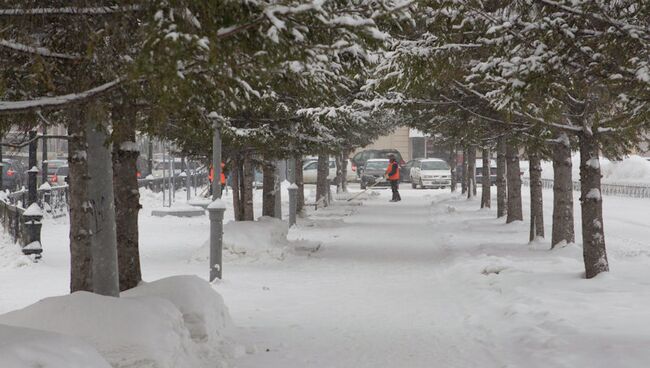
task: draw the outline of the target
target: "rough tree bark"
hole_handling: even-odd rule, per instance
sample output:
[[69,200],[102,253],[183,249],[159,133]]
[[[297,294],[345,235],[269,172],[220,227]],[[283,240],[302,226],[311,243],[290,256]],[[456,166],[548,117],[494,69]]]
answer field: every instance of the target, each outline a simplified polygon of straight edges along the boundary
[[243,203],[243,187],[242,183],[243,169],[243,161],[239,152],[235,152],[232,157],[232,166],[231,181],[232,185],[233,205],[233,209],[235,221],[243,221],[244,216],[243,211],[244,208]]
[[274,216],[275,212],[275,173],[276,169],[274,161],[265,161],[263,165],[263,193],[262,216]]
[[553,147],[553,165],[554,175],[553,198],[553,207],[552,239],[551,243],[553,247],[561,243],[573,243],[575,239],[573,203],[572,163],[571,158],[571,149],[569,139],[566,133],[562,133],[558,140],[558,144]]
[[513,143],[509,143],[506,148],[507,174],[507,214],[506,223],[510,223],[516,221],[523,221],[523,217],[521,191],[521,182],[518,146]]
[[69,220],[70,224],[69,237],[71,258],[70,279],[70,292],[87,291],[92,292],[92,263],[90,233],[90,226],[91,216],[87,201],[88,179],[87,143],[84,123],[85,119],[85,109],[81,106],[71,110],[68,126],[68,156],[69,174],[68,178],[69,204]]
[[302,158],[299,156],[295,158],[295,168],[296,166],[295,175],[296,185],[298,186],[297,197],[297,212],[300,213],[302,212],[305,204],[304,190],[303,173]]
[[490,161],[490,152],[489,148],[482,148],[482,189],[481,204],[481,208],[491,208],[491,187],[490,172],[491,168]]
[[341,183],[341,188],[342,192],[348,192],[348,188],[347,175],[349,157],[351,152],[351,149],[347,148],[343,150],[341,157],[341,167],[342,175],[340,183]]
[[497,176],[496,180],[497,192],[497,217],[499,218],[505,216],[507,212],[507,190],[506,167],[506,141],[504,137],[500,137],[497,141]]
[[579,135],[580,147],[580,156],[581,206],[583,249],[583,255],[586,274],[586,278],[592,278],[602,272],[608,272],[609,270],[604,233],[604,226],[602,212],[601,177],[599,158],[599,149],[597,133],[585,132]]
[[329,158],[327,154],[321,154],[318,156],[317,181],[316,201],[322,203],[326,206],[327,204],[326,202],[327,192],[329,189],[327,181],[327,177],[329,173]]
[[466,147],[463,150],[463,159],[462,166],[461,179],[462,177],[461,184],[461,193],[464,194],[467,192],[468,186],[467,180],[468,176],[468,157],[469,151]]
[[456,166],[457,166],[456,148],[455,144],[452,143],[450,148],[449,157],[450,172],[451,180],[451,184],[450,188],[451,192],[455,192],[457,188]]
[[107,145],[108,137],[104,127],[97,123],[107,118],[100,108],[95,108],[92,114],[87,115],[85,124],[88,147],[87,151],[88,169],[88,200],[87,204],[90,208],[92,218],[90,223],[93,283],[93,292],[102,295],[119,297],[119,274],[118,267],[115,206],[113,191],[113,177],[111,151]]
[[136,111],[132,106],[122,105],[116,107],[113,112],[114,121],[112,134],[113,146],[112,154],[113,176],[113,186],[115,202],[116,227],[120,291],[136,287],[141,280],[141,271],[139,253],[138,213],[141,207],[139,200],[139,192],[137,178],[137,160],[139,153],[135,147],[136,132],[135,127]]
[[528,156],[529,160],[530,190],[530,231],[529,240],[532,241],[539,237],[544,238],[543,203],[542,187],[541,176],[542,172],[541,163],[541,159],[538,153],[530,149]]
[[242,179],[243,187],[243,193],[242,197],[243,203],[243,221],[254,221],[254,210],[253,206],[254,200],[253,196],[254,174],[254,165],[252,160],[252,156],[251,152],[247,151],[244,153],[243,166],[243,175]]
[[469,199],[476,196],[476,146],[470,146],[468,152],[468,156],[467,160],[468,162],[466,174],[467,178],[467,198]]
[[335,154],[336,175],[335,179],[336,185],[336,192],[339,193],[343,192],[343,184],[344,174],[342,161],[343,154],[342,152]]

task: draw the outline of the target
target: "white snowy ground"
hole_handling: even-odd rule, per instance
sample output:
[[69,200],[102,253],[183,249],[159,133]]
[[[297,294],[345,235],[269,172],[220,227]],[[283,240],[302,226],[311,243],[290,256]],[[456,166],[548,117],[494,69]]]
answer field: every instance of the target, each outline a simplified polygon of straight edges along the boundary
[[[388,203],[388,190],[358,206],[340,202],[329,208],[313,212],[288,233],[289,241],[283,239],[286,229],[270,220],[256,225],[226,224],[225,242],[238,253],[227,252],[223,280],[213,286],[224,298],[236,329],[228,332],[230,339],[243,347],[235,349],[230,364],[235,367],[572,367],[642,367],[650,364],[650,228],[647,217],[650,200],[604,197],[605,227],[612,272],[589,281],[582,278],[581,248],[573,245],[550,252],[548,240],[528,245],[528,223],[504,224],[492,210],[478,210],[479,202],[452,195],[443,190],[403,190],[401,203]],[[193,274],[206,278],[208,269],[204,244],[208,235],[208,217],[186,219],[150,217],[150,210],[159,204],[158,195],[144,194],[141,221],[141,245],[143,276],[147,282],[172,275]],[[26,306],[48,296],[66,294],[68,287],[67,221],[61,219],[44,224],[44,259],[34,265],[6,242],[0,248],[0,314]],[[545,192],[547,231],[550,235],[551,192]],[[576,199],[576,228],[579,232],[580,212]]]

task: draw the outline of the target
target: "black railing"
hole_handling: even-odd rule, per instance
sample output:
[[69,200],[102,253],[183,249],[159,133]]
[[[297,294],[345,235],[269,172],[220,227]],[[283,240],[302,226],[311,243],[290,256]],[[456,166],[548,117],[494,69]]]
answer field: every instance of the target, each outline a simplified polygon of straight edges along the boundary
[[[650,198],[650,185],[636,184],[619,184],[601,183],[601,195],[638,198]],[[542,187],[546,189],[552,189],[554,184],[554,179],[541,179]],[[579,181],[573,181],[573,191],[580,191],[581,186]],[[524,186],[529,186],[530,178],[523,178],[522,181]]]
[[[45,185],[37,190],[37,202],[40,208],[46,213],[55,218],[65,216],[68,210],[68,185],[54,186]],[[28,191],[24,189],[11,193],[7,195],[7,200],[10,204],[24,209],[26,206],[28,195]]]
[[206,172],[198,172],[193,174],[185,176],[186,175],[176,175],[170,180],[169,176],[165,178],[161,177],[153,178],[151,177],[143,179],[138,179],[138,186],[150,189],[154,192],[160,192],[169,188],[170,184],[173,182],[173,187],[177,189],[186,188],[188,179],[191,187],[200,187],[206,185],[208,182],[208,177]]

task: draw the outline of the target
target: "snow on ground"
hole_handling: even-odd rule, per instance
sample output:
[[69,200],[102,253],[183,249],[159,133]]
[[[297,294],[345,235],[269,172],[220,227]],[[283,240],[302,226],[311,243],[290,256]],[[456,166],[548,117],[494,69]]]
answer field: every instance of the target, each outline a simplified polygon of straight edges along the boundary
[[[234,326],[215,338],[234,342],[225,354],[233,367],[522,367],[641,367],[650,362],[650,313],[647,308],[650,303],[650,229],[645,221],[650,200],[604,197],[606,235],[612,272],[590,280],[584,280],[580,245],[573,245],[550,251],[548,241],[541,240],[528,245],[528,223],[505,224],[495,217],[495,210],[480,210],[478,201],[452,195],[443,190],[403,190],[401,203],[388,203],[390,193],[386,189],[360,202],[339,202],[299,220],[299,226],[287,230],[270,219],[254,225],[226,224],[225,241],[255,251],[224,257],[224,280],[213,284],[229,309]],[[158,195],[144,192],[141,218],[141,245],[143,276],[147,282],[174,275],[193,274],[205,279],[208,274],[207,259],[199,257],[209,233],[208,218],[156,218],[149,213],[163,201]],[[0,313],[26,306],[48,296],[66,294],[68,285],[67,228],[66,220],[48,220],[45,225],[44,258],[37,264],[21,261],[14,248],[3,241],[0,255],[14,260],[0,262]],[[194,337],[201,336],[200,330],[190,324],[210,313],[199,305],[179,306],[174,304],[185,297],[161,296],[154,286],[151,294],[134,298],[167,298],[181,316],[173,320],[191,325],[185,329]],[[552,192],[544,191],[546,230],[550,236]],[[580,244],[580,208],[576,197],[576,243]],[[280,257],[267,249],[292,248]],[[296,243],[314,245],[307,251],[296,251]],[[232,204],[227,200],[226,219],[232,219]],[[256,213],[260,213],[260,191],[256,191]],[[228,230],[246,233],[228,236]]]

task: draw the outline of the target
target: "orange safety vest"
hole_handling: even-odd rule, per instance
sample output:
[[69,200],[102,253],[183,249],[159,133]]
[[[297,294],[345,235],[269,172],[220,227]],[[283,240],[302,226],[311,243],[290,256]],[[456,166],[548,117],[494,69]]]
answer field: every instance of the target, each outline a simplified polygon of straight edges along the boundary
[[[222,162],[221,164],[220,181],[221,184],[225,184],[226,182],[226,178],[223,170],[225,166],[226,165]],[[210,182],[212,182],[214,177],[214,169],[212,166],[210,169],[209,175],[208,177]]]
[[389,180],[393,181],[395,180],[399,180],[400,178],[399,170],[399,166],[397,162],[396,161],[394,162],[390,162],[386,170],[386,175],[389,175],[392,170],[392,169],[394,165],[396,169],[394,174],[389,176],[388,179]]

